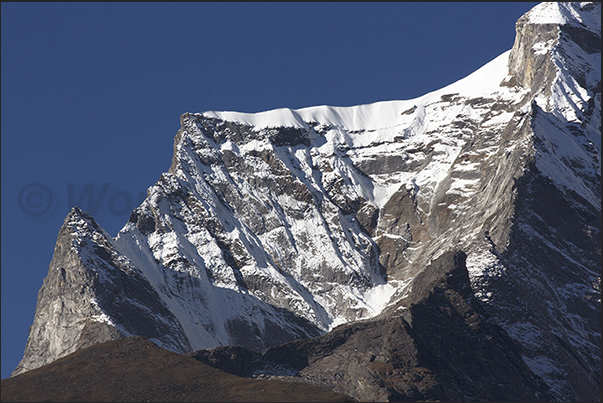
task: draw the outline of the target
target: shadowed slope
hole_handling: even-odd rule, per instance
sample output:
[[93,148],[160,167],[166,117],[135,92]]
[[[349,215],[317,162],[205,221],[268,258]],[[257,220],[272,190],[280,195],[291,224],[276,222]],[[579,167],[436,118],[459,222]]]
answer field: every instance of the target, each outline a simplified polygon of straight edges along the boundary
[[50,401],[73,402],[108,401],[154,401],[163,402],[208,401],[241,402],[262,401],[266,402],[301,401],[307,402],[316,401],[354,401],[349,397],[311,385],[270,380],[256,380],[240,378],[204,364],[188,356],[167,351],[140,337],[110,341],[83,349],[43,367],[1,381],[1,402],[18,401]]

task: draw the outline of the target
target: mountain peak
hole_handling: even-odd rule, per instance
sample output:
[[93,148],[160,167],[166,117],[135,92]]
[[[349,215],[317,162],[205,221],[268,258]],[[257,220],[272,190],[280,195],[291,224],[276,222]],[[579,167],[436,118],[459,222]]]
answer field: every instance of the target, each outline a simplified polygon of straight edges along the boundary
[[[235,344],[260,352],[272,346],[329,334],[340,325],[362,323],[369,335],[378,332],[375,322],[412,316],[419,296],[436,295],[431,279],[447,256],[458,250],[469,278],[452,303],[467,315],[452,336],[461,344],[487,343],[488,336],[467,340],[472,325],[472,301],[478,301],[488,319],[522,346],[522,359],[531,371],[542,378],[558,400],[599,400],[600,348],[594,341],[600,339],[600,88],[600,33],[600,4],[540,5],[519,20],[514,47],[460,81],[415,99],[345,107],[319,106],[297,109],[282,108],[258,113],[220,112],[184,113],[175,139],[172,166],[147,192],[147,197],[113,240],[86,214],[74,208],[61,231],[47,280],[43,286],[24,359],[26,370],[61,356],[67,348],[50,350],[42,360],[37,353],[52,341],[74,346],[84,333],[89,341],[142,334],[168,350],[183,352]],[[106,332],[83,331],[77,324],[89,313],[105,319]],[[67,291],[57,285],[62,268],[77,273]],[[419,364],[388,353],[386,365],[415,367]],[[47,309],[75,300],[69,315]],[[378,366],[374,365],[371,375],[384,380]],[[90,292],[79,297],[75,291],[83,286]],[[346,362],[350,355],[333,358]],[[75,233],[78,243],[71,249]]]
[[600,34],[601,30],[601,7],[599,2],[543,2],[533,8],[519,20],[531,24],[548,24],[579,27],[587,29]]

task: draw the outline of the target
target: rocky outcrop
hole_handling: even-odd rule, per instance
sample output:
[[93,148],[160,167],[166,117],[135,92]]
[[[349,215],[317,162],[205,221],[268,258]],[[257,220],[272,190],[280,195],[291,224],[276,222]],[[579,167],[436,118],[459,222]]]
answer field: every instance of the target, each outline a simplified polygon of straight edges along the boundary
[[539,401],[550,400],[546,386],[522,361],[520,350],[503,329],[489,321],[478,299],[474,298],[465,264],[465,254],[461,252],[444,254],[423,271],[418,281],[423,287],[410,307],[401,311],[397,316],[373,319],[340,326],[324,336],[306,340],[295,341],[269,348],[262,354],[254,353],[241,347],[222,347],[194,352],[193,357],[228,372],[243,376],[266,376],[315,383],[349,395],[361,401]]
[[[514,177],[511,189],[514,196],[508,236],[496,239],[491,232],[485,235],[498,262],[472,278],[473,288],[487,290],[491,295],[481,294],[488,311],[521,347],[525,362],[548,383],[558,400],[599,401],[601,385],[600,336],[601,207],[600,100],[600,65],[588,61],[600,60],[600,3],[544,3],[531,11],[518,20],[516,41],[509,60],[510,74],[525,88],[529,89],[531,102],[524,128],[504,132],[503,142],[514,145],[519,134],[525,133],[531,144],[527,151],[528,158],[521,165],[521,174]],[[572,103],[577,108],[565,108]]]
[[94,344],[135,335],[157,340],[179,352],[189,351],[191,347],[178,322],[140,272],[122,255],[114,248],[112,238],[86,213],[74,206],[59,232],[48,274],[38,294],[37,308],[26,347],[27,353],[12,374],[13,376],[49,363],[78,350]]

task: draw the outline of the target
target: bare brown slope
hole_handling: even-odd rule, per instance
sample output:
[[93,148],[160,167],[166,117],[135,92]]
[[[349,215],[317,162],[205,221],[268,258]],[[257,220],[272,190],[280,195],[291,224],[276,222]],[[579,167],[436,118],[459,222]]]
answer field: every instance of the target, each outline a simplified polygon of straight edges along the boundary
[[83,349],[47,365],[11,378],[1,380],[1,402],[35,401],[87,402],[114,401],[124,402],[129,401],[186,402],[192,401],[251,402],[255,401],[272,402],[300,401],[307,402],[341,402],[354,400],[344,395],[328,391],[313,385],[272,380],[256,380],[238,377],[209,366],[188,356],[167,351],[147,340],[139,337],[110,341]]

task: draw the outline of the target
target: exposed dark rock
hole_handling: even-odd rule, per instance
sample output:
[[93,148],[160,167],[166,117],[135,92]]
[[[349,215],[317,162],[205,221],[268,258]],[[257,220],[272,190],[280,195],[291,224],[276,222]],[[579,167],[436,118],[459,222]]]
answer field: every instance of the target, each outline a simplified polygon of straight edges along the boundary
[[235,375],[246,377],[251,376],[254,372],[262,367],[264,363],[262,360],[261,353],[252,350],[241,346],[223,346],[205,350],[199,350],[191,354],[192,357],[209,365]]
[[307,130],[290,127],[284,127],[280,128],[276,128],[268,131],[269,138],[275,146],[294,146],[301,145],[308,146],[310,145],[310,141]]
[[283,373],[297,374],[286,379],[315,383],[349,395],[361,401],[540,401],[550,399],[546,385],[532,373],[522,360],[518,347],[501,328],[488,320],[480,303],[473,295],[465,265],[465,254],[461,252],[456,254],[446,253],[420,274],[417,284],[422,290],[414,295],[409,307],[400,314],[340,326],[326,335],[311,339],[294,341],[268,348],[261,355],[240,347],[224,347],[196,352],[193,357],[230,373],[247,376],[264,372],[275,375],[273,369],[278,366]]

